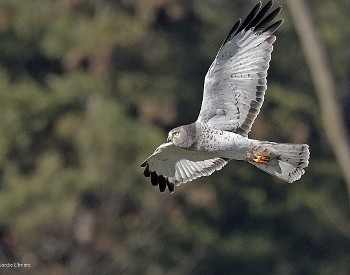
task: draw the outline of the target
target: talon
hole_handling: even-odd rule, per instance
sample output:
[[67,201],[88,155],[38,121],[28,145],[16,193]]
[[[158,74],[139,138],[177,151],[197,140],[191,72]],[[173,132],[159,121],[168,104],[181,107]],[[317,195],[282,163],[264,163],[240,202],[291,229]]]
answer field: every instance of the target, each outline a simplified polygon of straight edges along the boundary
[[270,158],[266,156],[260,155],[253,154],[255,155],[254,156],[253,161],[259,163],[263,164],[267,164],[269,162]]

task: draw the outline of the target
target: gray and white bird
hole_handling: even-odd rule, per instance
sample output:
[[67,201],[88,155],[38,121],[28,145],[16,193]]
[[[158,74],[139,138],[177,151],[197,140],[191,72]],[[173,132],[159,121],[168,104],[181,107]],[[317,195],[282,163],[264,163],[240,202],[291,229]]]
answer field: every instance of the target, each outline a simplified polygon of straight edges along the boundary
[[264,7],[260,1],[252,10],[244,21],[238,20],[229,33],[205,76],[203,99],[199,116],[196,122],[173,129],[168,134],[168,142],[160,145],[151,156],[144,161],[141,166],[145,167],[144,175],[151,178],[151,182],[154,186],[158,185],[161,192],[167,188],[173,193],[176,186],[203,176],[208,176],[220,169],[233,159],[246,161],[254,165],[258,168],[280,179],[290,183],[299,179],[305,173],[304,168],[308,166],[309,160],[309,148],[307,144],[285,144],[255,140],[247,137],[254,121],[258,114],[263,103],[267,83],[266,78],[274,42],[276,38],[273,34],[284,21],[272,22],[282,9],[279,7],[269,13],[274,1],[270,0]]

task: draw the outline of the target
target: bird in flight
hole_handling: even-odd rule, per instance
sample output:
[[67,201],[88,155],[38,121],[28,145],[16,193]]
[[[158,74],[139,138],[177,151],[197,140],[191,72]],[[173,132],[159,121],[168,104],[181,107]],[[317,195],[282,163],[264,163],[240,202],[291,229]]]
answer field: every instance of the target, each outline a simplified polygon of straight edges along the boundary
[[267,85],[267,72],[275,39],[274,34],[284,20],[273,22],[275,18],[281,11],[281,6],[270,12],[273,5],[272,0],[263,6],[260,1],[252,10],[243,22],[239,19],[229,33],[218,52],[205,77],[203,98],[200,112],[196,122],[172,129],[169,133],[167,142],[160,145],[149,158],[144,161],[141,166],[145,168],[144,175],[150,178],[152,185],[157,186],[162,193],[168,188],[170,192],[174,192],[176,186],[203,176],[209,176],[214,172],[221,169],[231,160],[245,160],[260,169],[282,180],[290,183],[300,179],[309,163],[309,148],[307,144],[295,144],[261,141],[248,138],[249,131],[262,106]]

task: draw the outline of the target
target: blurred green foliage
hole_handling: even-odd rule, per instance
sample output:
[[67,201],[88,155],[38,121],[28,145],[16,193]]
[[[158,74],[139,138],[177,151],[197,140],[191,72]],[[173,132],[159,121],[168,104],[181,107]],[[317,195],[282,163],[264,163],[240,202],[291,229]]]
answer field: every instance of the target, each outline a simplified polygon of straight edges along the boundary
[[[204,75],[226,34],[235,21],[247,14],[256,1],[162,0],[61,0],[0,0],[0,217],[0,263],[15,261],[31,264],[31,268],[23,271],[32,274],[344,274],[350,273],[350,234],[348,201],[345,183],[325,139],[316,98],[292,22],[286,9],[281,13],[286,22],[278,31],[268,79],[269,85],[265,103],[251,133],[252,138],[285,142],[309,143],[311,150],[311,163],[302,179],[292,185],[286,185],[245,163],[234,162],[208,178],[202,178],[177,188],[175,194],[161,194],[143,178],[140,163],[161,143],[165,141],[167,131],[175,126],[195,120],[200,108]],[[350,47],[349,1],[312,0],[309,4],[328,53],[344,108],[350,105],[349,85]],[[344,114],[349,126],[350,117]]]

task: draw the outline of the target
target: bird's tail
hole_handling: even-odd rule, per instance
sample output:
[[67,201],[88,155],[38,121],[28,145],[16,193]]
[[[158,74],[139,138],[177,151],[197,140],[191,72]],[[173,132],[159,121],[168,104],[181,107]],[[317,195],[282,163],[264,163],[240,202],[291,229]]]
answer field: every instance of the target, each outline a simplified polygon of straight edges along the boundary
[[301,176],[305,173],[304,168],[308,167],[309,161],[309,154],[310,156],[309,147],[307,144],[280,144],[271,142],[267,142],[257,141],[256,145],[251,148],[249,152],[248,159],[249,162],[258,168],[274,176],[290,183],[291,183],[301,178]]

